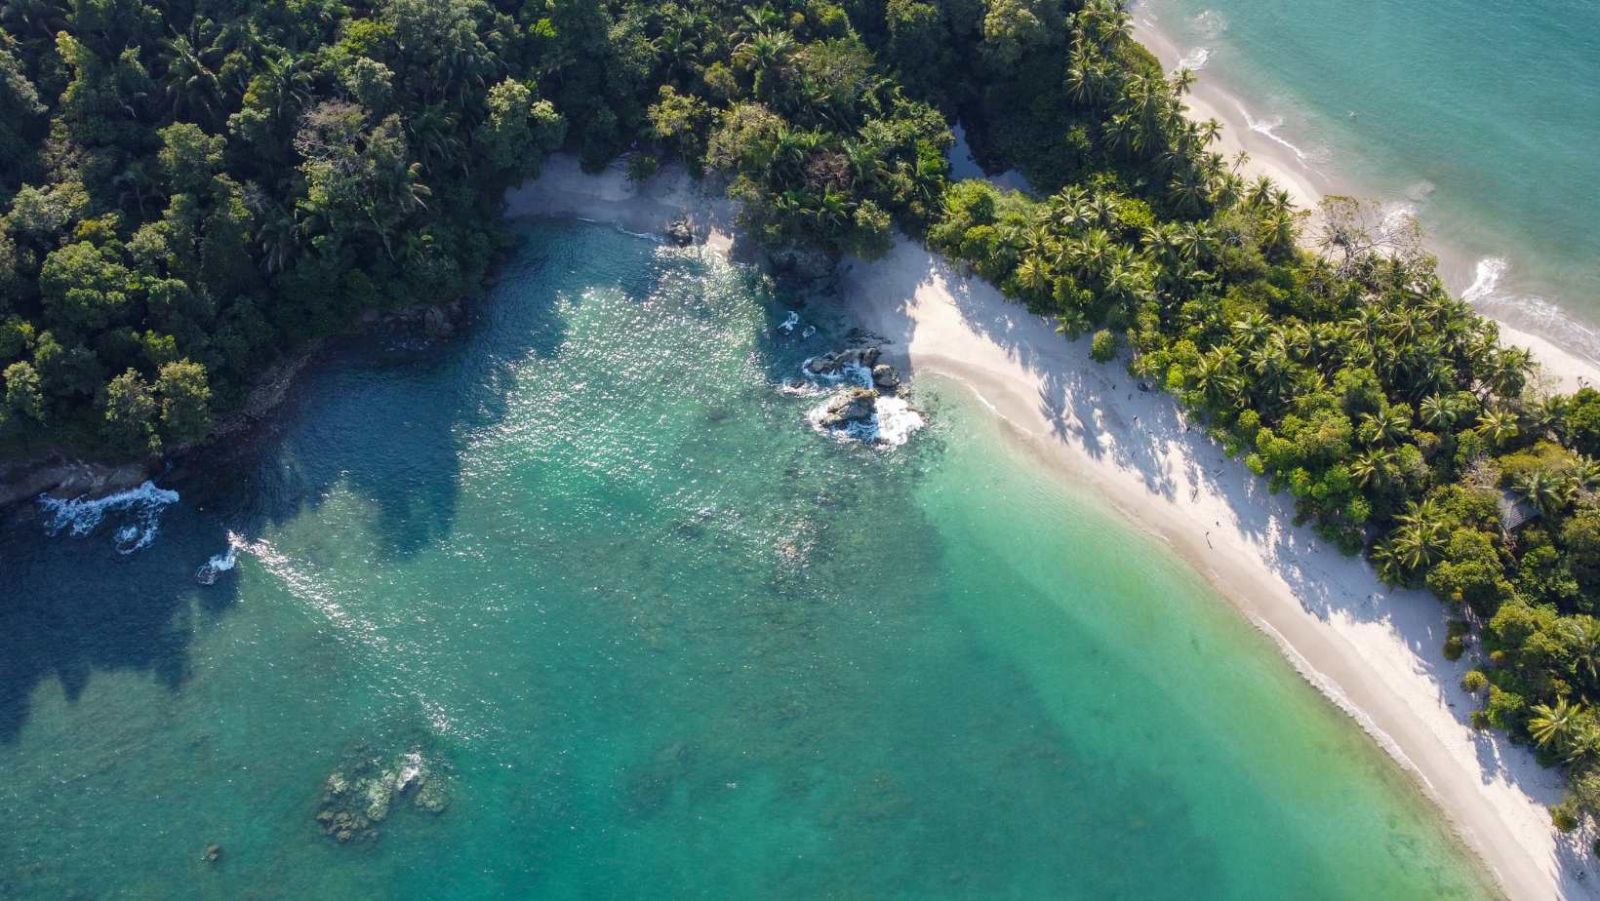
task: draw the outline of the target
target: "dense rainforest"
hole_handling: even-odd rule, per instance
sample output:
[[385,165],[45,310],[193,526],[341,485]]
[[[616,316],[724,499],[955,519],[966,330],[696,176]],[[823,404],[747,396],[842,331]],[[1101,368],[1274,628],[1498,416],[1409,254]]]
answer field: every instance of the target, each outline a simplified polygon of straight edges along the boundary
[[[1184,118],[1189,72],[1169,76],[1131,39],[1126,11],[1110,0],[777,0],[760,6],[717,0],[201,0],[153,5],[136,0],[7,0],[0,11],[0,457],[21,458],[51,450],[125,460],[199,443],[275,361],[312,338],[345,329],[362,314],[472,293],[496,258],[501,195],[561,148],[597,169],[622,156],[640,179],[670,161],[724,181],[762,243],[870,256],[886,250],[898,229],[922,237],[1074,336],[1092,333],[1092,350],[1171,392],[1249,467],[1295,498],[1301,517],[1349,552],[1367,551],[1389,582],[1432,589],[1458,615],[1448,654],[1481,639],[1483,664],[1464,680],[1485,702],[1475,718],[1567,765],[1574,793],[1554,814],[1564,828],[1600,811],[1600,463],[1600,392],[1552,395],[1533,383],[1528,353],[1498,346],[1495,326],[1446,293],[1414,232],[1355,200],[1330,199],[1314,228],[1270,181],[1249,181],[1213,149],[1218,125]],[[1021,169],[1036,195],[950,178],[945,153],[958,118],[984,162]]]

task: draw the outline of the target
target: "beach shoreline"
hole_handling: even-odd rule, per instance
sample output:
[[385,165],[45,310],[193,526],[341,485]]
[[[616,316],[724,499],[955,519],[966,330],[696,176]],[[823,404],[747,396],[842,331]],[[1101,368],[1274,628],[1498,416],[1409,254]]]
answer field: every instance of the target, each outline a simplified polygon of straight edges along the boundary
[[934,254],[903,241],[883,261],[849,263],[843,286],[852,313],[889,340],[912,376],[935,373],[955,380],[974,392],[1048,467],[1096,492],[1136,525],[1160,538],[1275,642],[1304,678],[1360,724],[1411,776],[1511,898],[1596,897],[1585,878],[1586,854],[1579,839],[1555,833],[1547,811],[1566,791],[1559,771],[1541,768],[1527,749],[1512,747],[1503,735],[1475,731],[1468,718],[1478,703],[1458,686],[1473,656],[1450,662],[1442,655],[1448,612],[1430,593],[1385,587],[1364,559],[1346,556],[1294,522],[1293,499],[1276,495],[1183,416],[1172,397],[1142,386],[1121,367],[1093,363],[1086,340],[1068,341],[985,283],[964,277]]
[[[1248,178],[1266,174],[1287,191],[1298,208],[1314,214],[1323,196],[1339,194],[1362,197],[1370,196],[1363,186],[1346,181],[1331,167],[1314,167],[1300,157],[1294,145],[1268,130],[1253,128],[1243,99],[1203,71],[1184,100],[1190,118],[1199,121],[1215,119],[1223,126],[1216,150],[1230,160],[1242,151],[1249,157],[1239,171]],[[1559,338],[1518,325],[1474,303],[1475,311],[1498,324],[1503,343],[1530,349],[1541,364],[1546,387],[1569,394],[1585,386],[1600,387],[1600,362],[1576,347],[1563,346]],[[1440,275],[1455,296],[1470,295],[1482,279],[1481,259],[1429,240],[1429,249],[1438,258]],[[1158,58],[1165,72],[1175,71],[1184,60],[1183,50],[1148,17],[1134,17],[1134,38]],[[1573,328],[1584,326],[1574,320]]]
[[[966,385],[1007,425],[1005,431],[1061,475],[1089,486],[1135,525],[1159,537],[1272,639],[1306,679],[1354,719],[1407,771],[1504,891],[1512,898],[1600,898],[1587,881],[1588,853],[1580,836],[1562,836],[1552,828],[1547,808],[1565,791],[1560,772],[1538,766],[1531,752],[1469,725],[1476,701],[1458,686],[1474,655],[1452,662],[1442,656],[1448,611],[1430,594],[1384,586],[1364,559],[1346,556],[1293,522],[1292,502],[1276,495],[1187,420],[1172,397],[1139,384],[1120,366],[1093,363],[1086,340],[1069,341],[985,283],[966,276],[934,253],[901,236],[885,258],[843,262],[836,311],[892,342],[884,351],[911,376],[934,373]],[[684,217],[713,249],[730,253],[738,242],[732,203],[677,169],[636,184],[617,165],[597,175],[584,173],[570,156],[551,158],[540,178],[508,193],[506,215],[574,217],[657,234]]]

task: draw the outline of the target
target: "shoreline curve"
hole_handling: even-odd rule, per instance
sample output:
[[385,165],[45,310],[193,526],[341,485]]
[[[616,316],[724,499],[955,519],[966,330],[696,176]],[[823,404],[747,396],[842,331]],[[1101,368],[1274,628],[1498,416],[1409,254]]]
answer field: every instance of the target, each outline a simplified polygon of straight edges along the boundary
[[[1385,587],[1362,558],[1345,556],[1293,522],[1292,507],[1186,420],[1175,400],[1160,391],[1143,391],[1123,368],[1092,362],[1087,340],[1069,341],[985,282],[965,276],[941,257],[902,236],[883,259],[843,261],[837,310],[892,342],[884,351],[909,375],[936,373],[967,385],[1020,441],[1068,476],[1086,483],[1136,526],[1159,537],[1275,642],[1292,667],[1366,731],[1407,773],[1506,894],[1513,898],[1598,898],[1580,837],[1556,834],[1546,809],[1565,792],[1559,773],[1539,766],[1532,753],[1495,734],[1476,731],[1467,720],[1475,701],[1458,687],[1472,656],[1451,663],[1442,657],[1446,610],[1428,593]],[[715,251],[735,252],[734,204],[677,169],[667,169],[645,184],[629,182],[620,166],[590,176],[570,156],[551,157],[541,177],[507,193],[506,215],[574,217],[656,232],[684,216]]]

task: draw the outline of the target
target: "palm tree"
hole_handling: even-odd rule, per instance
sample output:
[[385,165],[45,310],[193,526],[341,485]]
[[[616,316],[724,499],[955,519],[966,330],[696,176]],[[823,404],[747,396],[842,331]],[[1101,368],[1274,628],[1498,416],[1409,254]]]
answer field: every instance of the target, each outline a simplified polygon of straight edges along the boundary
[[1395,444],[1408,435],[1410,430],[1410,417],[1404,405],[1393,405],[1373,413],[1362,415],[1361,432],[1368,444]]
[[735,49],[734,61],[753,73],[752,93],[761,100],[770,98],[771,74],[781,69],[796,46],[794,35],[782,30],[761,31],[743,42]]
[[1443,550],[1448,531],[1443,512],[1435,499],[1429,497],[1420,503],[1413,501],[1408,504],[1407,512],[1395,518],[1400,525],[1391,536],[1390,543],[1397,560],[1401,563],[1406,571],[1414,572],[1432,564]]
[[770,6],[764,4],[758,7],[750,6],[745,6],[743,21],[738,23],[735,28],[736,35],[746,36],[777,29],[783,20],[782,15]]
[[855,187],[859,189],[871,189],[888,173],[880,150],[868,141],[845,140],[840,146],[850,166]]
[[1531,354],[1527,349],[1515,346],[1502,348],[1490,358],[1486,379],[1489,387],[1501,397],[1513,398],[1520,394],[1526,380],[1526,376],[1534,369],[1534,362]]
[[[1182,67],[1175,72],[1170,80],[1170,87],[1174,97],[1180,97],[1190,91],[1197,79],[1196,73],[1190,68]],[[1212,119],[1208,122],[1215,123],[1216,119]]]
[[1105,273],[1103,281],[1103,290],[1107,298],[1117,305],[1130,310],[1140,301],[1149,296],[1149,270],[1143,263],[1125,258],[1118,258],[1111,263]]
[[273,204],[258,212],[261,223],[256,235],[261,252],[262,267],[267,275],[272,275],[283,270],[299,246],[300,230],[294,216],[277,204]]
[[1400,584],[1404,582],[1408,573],[1408,569],[1402,560],[1400,553],[1392,540],[1379,545],[1373,549],[1372,557],[1378,568],[1380,577],[1389,584]]
[[1518,475],[1513,481],[1514,486],[1546,516],[1554,515],[1567,506],[1572,500],[1571,488],[1567,481],[1548,470],[1540,468],[1527,471]]
[[1182,258],[1192,267],[1201,267],[1210,261],[1217,251],[1219,242],[1215,228],[1209,222],[1188,222],[1182,224],[1177,231],[1174,242]]
[[1106,68],[1102,65],[1092,62],[1075,52],[1067,71],[1067,84],[1069,97],[1077,104],[1089,105],[1105,99],[1108,78]]
[[824,189],[820,196],[812,195],[815,201],[810,213],[824,235],[837,234],[849,220],[848,205],[848,197],[844,194],[831,186]]
[[410,116],[405,123],[411,145],[416,149],[424,169],[430,172],[436,172],[436,167],[458,160],[465,166],[466,155],[457,152],[461,142],[458,133],[456,116],[443,104],[434,104],[423,108]]
[[1192,166],[1180,169],[1166,184],[1166,195],[1183,213],[1200,213],[1211,196],[1211,187],[1201,173]]
[[1260,175],[1247,188],[1244,195],[1246,203],[1253,207],[1265,208],[1269,205],[1277,187],[1268,175]]
[[1528,722],[1529,733],[1541,747],[1553,745],[1559,748],[1567,743],[1577,727],[1582,710],[1581,706],[1570,704],[1565,697],[1558,699],[1554,707],[1542,704],[1532,707],[1533,715]]
[[1116,196],[1110,192],[1102,191],[1091,195],[1088,200],[1088,208],[1096,224],[1103,228],[1113,228],[1119,225],[1120,217],[1119,207]]
[[1262,241],[1264,249],[1275,255],[1274,259],[1281,259],[1296,247],[1300,234],[1300,218],[1293,212],[1286,209],[1273,209],[1261,219]]
[[50,40],[56,33],[67,29],[67,4],[49,0],[15,0],[4,4],[0,11],[0,21],[14,34],[21,39]]
[[1078,275],[1088,278],[1099,279],[1111,263],[1116,245],[1109,234],[1102,229],[1093,228],[1081,239],[1072,243],[1072,249],[1069,254],[1075,264],[1074,269]]
[[1172,223],[1157,222],[1145,228],[1141,234],[1141,246],[1160,264],[1169,268],[1178,259],[1176,234],[1178,228]]
[[1219,345],[1200,357],[1193,373],[1195,386],[1213,407],[1223,408],[1237,405],[1241,398],[1240,391],[1241,383],[1235,371],[1236,357],[1232,349],[1225,345]]
[[1108,120],[1103,128],[1103,133],[1111,150],[1125,152],[1135,147],[1137,126],[1129,115],[1125,113],[1119,113],[1114,115]]
[[1433,429],[1449,429],[1457,422],[1458,413],[1454,404],[1448,397],[1438,394],[1432,394],[1422,400],[1420,408],[1420,415],[1423,423]]
[[309,102],[313,85],[311,75],[301,67],[301,63],[286,52],[266,61],[257,78],[263,79],[271,104],[271,113],[281,121],[294,116]]
[[1580,454],[1570,470],[1571,475],[1579,493],[1595,490],[1600,487],[1600,462]]
[[1069,185],[1053,196],[1047,201],[1050,218],[1059,228],[1068,232],[1076,232],[1088,227],[1093,221],[1087,192],[1077,185]]
[[1525,412],[1530,432],[1537,435],[1551,434],[1558,439],[1564,437],[1565,422],[1570,400],[1567,395],[1553,395],[1529,407]]
[[1367,488],[1373,483],[1383,484],[1387,482],[1389,472],[1397,457],[1396,452],[1391,448],[1381,447],[1369,449],[1357,455],[1351,465],[1351,472],[1362,488]]
[[1572,649],[1574,673],[1584,672],[1591,683],[1600,678],[1600,620],[1584,615],[1579,615],[1560,621],[1573,632],[1569,645]]
[[221,90],[216,74],[207,66],[194,44],[185,35],[177,35],[163,43],[168,55],[166,76],[164,81],[174,117],[207,123],[213,122],[219,109]]
[[1478,429],[1495,447],[1502,447],[1521,433],[1515,414],[1507,410],[1486,410],[1478,417]]
[[1252,312],[1233,323],[1231,328],[1239,344],[1246,349],[1252,348],[1264,341],[1272,332],[1272,326],[1270,320],[1263,314],[1259,312]]
[[1019,264],[1014,272],[1018,285],[1029,295],[1035,299],[1049,293],[1053,283],[1047,265],[1036,256],[1028,255]]

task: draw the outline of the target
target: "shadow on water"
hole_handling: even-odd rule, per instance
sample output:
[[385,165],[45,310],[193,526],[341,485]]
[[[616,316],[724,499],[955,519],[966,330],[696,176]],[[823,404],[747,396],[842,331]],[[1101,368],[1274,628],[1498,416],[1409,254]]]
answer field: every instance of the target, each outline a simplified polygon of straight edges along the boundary
[[144,549],[124,556],[113,547],[114,515],[87,536],[48,535],[41,510],[29,505],[0,519],[0,722],[0,743],[16,741],[29,718],[32,697],[39,684],[55,676],[69,701],[77,701],[97,671],[144,670],[173,692],[181,689],[190,673],[190,644],[198,630],[225,614],[238,599],[237,571],[224,573],[211,585],[199,585],[195,573],[211,556],[228,550],[231,532],[250,540],[319,506],[340,486],[374,505],[380,550],[392,560],[410,557],[451,532],[456,513],[462,445],[474,432],[502,421],[518,362],[530,355],[555,356],[566,336],[552,296],[518,297],[516,303],[502,302],[530,274],[545,266],[575,264],[582,247],[541,246],[542,229],[530,226],[476,320],[448,345],[432,345],[396,332],[352,341],[339,358],[307,372],[266,436],[241,447],[224,449],[172,483],[183,499],[162,512],[159,537]]
[[544,232],[536,226],[521,230],[521,244],[463,334],[443,346],[403,331],[354,340],[341,358],[312,373],[293,408],[283,416],[282,435],[240,461],[235,471],[248,474],[229,504],[238,530],[250,536],[318,508],[336,487],[349,491],[375,507],[376,521],[370,529],[387,560],[408,559],[452,532],[461,478],[461,451],[474,434],[503,422],[519,364],[531,357],[556,357],[567,335],[553,296],[513,297],[519,284],[544,267],[570,265],[573,248],[541,245]]
[[[163,516],[160,536],[150,547],[129,556],[118,555],[109,538],[109,522],[86,537],[46,538],[32,510],[0,529],[0,576],[6,581],[5,602],[0,604],[0,742],[14,742],[28,719],[31,697],[38,684],[54,675],[69,701],[77,700],[96,671],[145,670],[173,691],[181,687],[189,672],[188,646],[194,633],[225,613],[236,601],[237,584],[233,573],[226,573],[209,587],[196,584],[196,571],[212,553],[227,549],[227,534],[221,525],[189,510],[170,507]],[[195,557],[194,548],[212,549]]]

